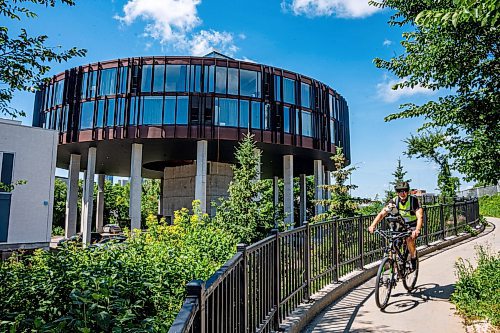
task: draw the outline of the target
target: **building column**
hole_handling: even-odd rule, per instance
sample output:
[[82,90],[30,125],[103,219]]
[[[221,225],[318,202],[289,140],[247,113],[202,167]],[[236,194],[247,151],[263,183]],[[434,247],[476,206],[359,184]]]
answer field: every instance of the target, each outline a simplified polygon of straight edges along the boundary
[[83,233],[84,229],[84,222],[86,214],[85,207],[85,195],[86,191],[87,175],[87,170],[84,170],[83,172],[82,191],[81,205],[80,228],[80,233],[84,234]]
[[294,214],[293,207],[294,209],[293,200],[293,155],[284,155],[283,158],[283,163],[284,171],[283,169],[284,179],[284,204],[285,224],[289,226],[290,229],[294,227]]
[[300,226],[302,226],[304,221],[306,221],[307,217],[307,192],[306,175],[304,174],[300,174],[299,179],[300,185],[299,183],[300,189],[300,222],[299,220]]
[[91,228],[93,213],[93,201],[94,179],[95,174],[96,154],[96,147],[90,147],[88,151],[87,162],[87,172],[85,184],[84,206],[85,214],[83,223],[83,245],[84,247],[88,246],[91,242]]
[[67,194],[66,203],[65,230],[65,237],[68,238],[76,234],[76,229],[78,209],[78,184],[80,168],[80,164],[81,156],[78,154],[70,154],[70,162],[68,172]]
[[[324,180],[325,185],[332,185],[331,172],[327,170],[325,172],[325,182]],[[325,189],[324,194],[325,199],[331,199],[331,192]],[[326,206],[325,209],[327,209]]]
[[[319,186],[323,185],[323,180],[324,172],[322,162],[321,160],[314,160],[314,176],[315,196],[315,200],[322,200],[323,198],[323,189]],[[323,206],[318,204],[316,205],[315,206],[315,215],[319,215],[319,214],[323,213]]]
[[104,200],[105,176],[104,174],[99,174],[98,177],[98,183],[97,181],[98,186],[97,199],[96,220],[96,231],[98,232],[102,232],[104,223],[103,219],[104,211]]
[[200,208],[202,213],[206,213],[207,184],[207,166],[208,144],[206,140],[201,140],[197,142],[197,155],[196,166],[195,189],[195,200],[200,200]]
[[142,183],[142,144],[133,143],[132,146],[131,158],[130,181],[130,198],[129,215],[131,222],[131,230],[137,229],[141,229],[141,205]]
[[278,215],[279,195],[279,179],[276,175],[273,178],[273,198],[274,224],[274,228],[278,230]]

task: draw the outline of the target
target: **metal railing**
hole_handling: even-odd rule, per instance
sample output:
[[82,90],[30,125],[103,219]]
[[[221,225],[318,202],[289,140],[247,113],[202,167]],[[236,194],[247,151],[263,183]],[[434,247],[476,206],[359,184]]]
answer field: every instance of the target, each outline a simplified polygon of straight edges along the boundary
[[[310,301],[310,296],[329,284],[336,282],[343,276],[377,261],[381,258],[383,241],[379,236],[368,232],[367,228],[376,215],[331,220],[312,225],[307,223],[303,226],[289,231],[274,234],[250,246],[238,245],[237,253],[206,282],[198,280],[190,282],[186,287],[187,297],[169,332],[211,332],[215,333],[236,332],[276,332],[281,324],[301,303]],[[478,222],[479,208],[477,198],[469,201],[424,206],[424,229],[418,241],[419,245],[425,245],[466,230],[468,226]]]

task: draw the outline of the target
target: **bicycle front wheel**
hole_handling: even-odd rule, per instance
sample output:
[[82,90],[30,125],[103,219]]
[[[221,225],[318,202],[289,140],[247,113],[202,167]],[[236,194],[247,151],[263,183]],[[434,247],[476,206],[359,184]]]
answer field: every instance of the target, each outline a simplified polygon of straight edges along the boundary
[[387,305],[390,296],[394,281],[395,272],[394,265],[394,261],[387,257],[383,258],[378,270],[376,281],[375,292],[375,300],[377,305],[380,309],[384,309]]
[[418,277],[419,267],[419,262],[418,253],[417,251],[416,258],[416,265],[415,270],[411,270],[411,261],[410,263],[411,257],[409,253],[406,262],[406,272],[405,276],[402,280],[404,286],[407,291],[410,292],[415,288],[416,282]]

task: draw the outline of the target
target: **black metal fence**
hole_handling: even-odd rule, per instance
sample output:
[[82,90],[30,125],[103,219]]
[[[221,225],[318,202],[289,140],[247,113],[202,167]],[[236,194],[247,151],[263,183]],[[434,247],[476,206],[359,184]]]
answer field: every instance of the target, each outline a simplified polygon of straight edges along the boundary
[[[366,265],[378,261],[382,255],[382,240],[378,235],[368,233],[367,229],[375,215],[332,220],[312,225],[308,224],[289,231],[274,234],[250,246],[239,245],[237,253],[206,282],[198,280],[190,282],[187,286],[187,297],[169,332],[211,332],[215,333],[236,332],[273,332],[278,330],[279,326],[300,304],[309,300],[311,295],[329,284],[336,282],[343,276],[356,270],[362,270]],[[479,207],[477,199],[467,201],[424,206],[424,223],[423,232],[418,241],[420,245],[426,245],[467,230],[467,226],[477,223],[479,216]]]

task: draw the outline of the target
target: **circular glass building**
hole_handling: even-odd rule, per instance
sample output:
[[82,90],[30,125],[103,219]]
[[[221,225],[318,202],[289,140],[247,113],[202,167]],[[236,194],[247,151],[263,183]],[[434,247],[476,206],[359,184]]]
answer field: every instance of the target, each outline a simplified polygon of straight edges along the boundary
[[[34,111],[33,125],[56,130],[60,133],[56,167],[69,169],[68,212],[72,212],[76,201],[71,195],[71,187],[80,171],[86,171],[86,179],[92,180],[95,174],[131,177],[131,218],[133,227],[138,225],[137,219],[140,214],[140,185],[142,177],[162,179],[161,214],[168,216],[173,214],[173,210],[190,206],[193,199],[201,199],[203,211],[210,207],[206,203],[226,194],[231,175],[230,164],[234,162],[235,144],[248,132],[252,133],[262,154],[261,177],[285,177],[285,186],[294,176],[315,174],[318,184],[330,178],[324,174],[334,168],[330,158],[337,147],[341,147],[350,161],[348,108],[345,99],[330,87],[314,79],[282,69],[255,63],[235,60],[214,52],[204,57],[159,56],[119,59],[91,64],[70,69],[57,75],[37,93]],[[285,202],[285,209],[293,210],[293,194],[284,195],[292,204]],[[69,216],[70,227],[75,217]],[[290,191],[290,184],[284,189]]]

